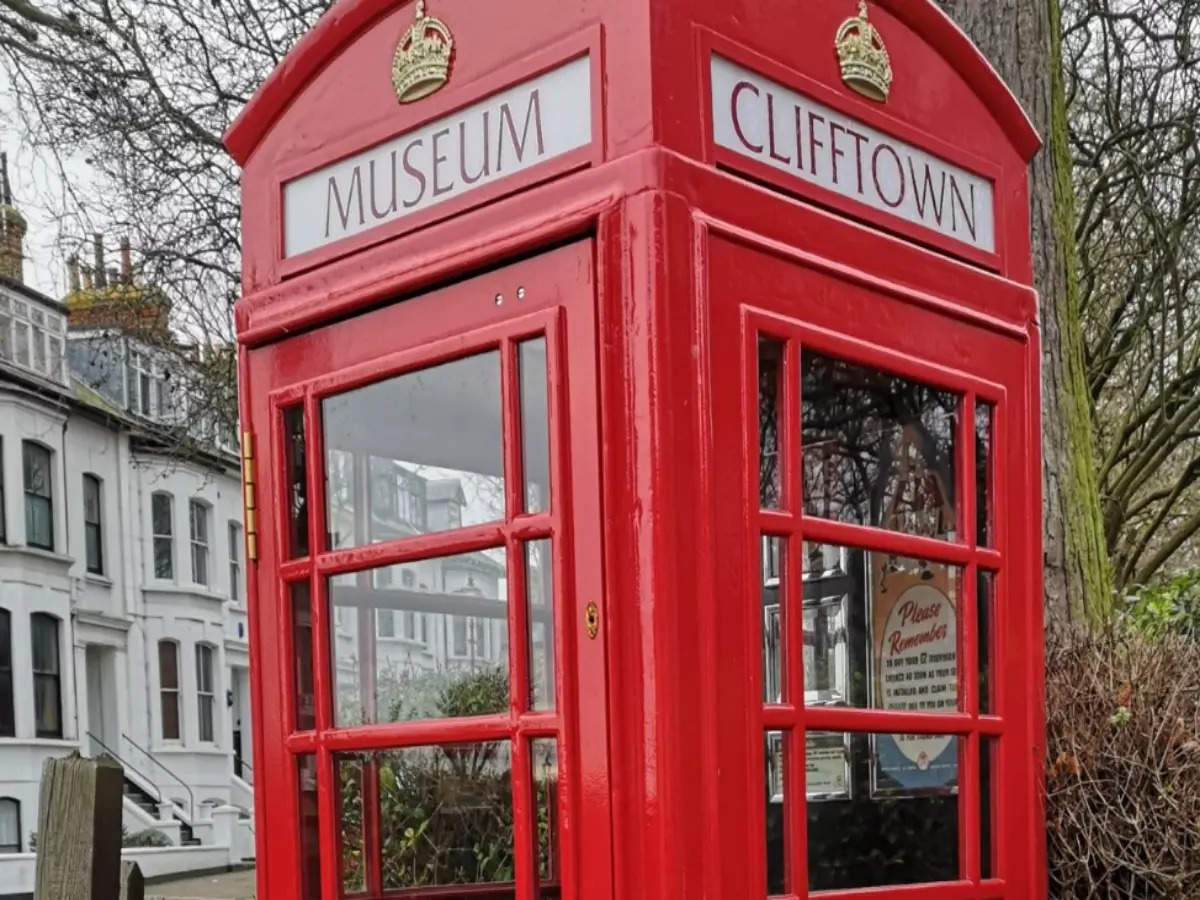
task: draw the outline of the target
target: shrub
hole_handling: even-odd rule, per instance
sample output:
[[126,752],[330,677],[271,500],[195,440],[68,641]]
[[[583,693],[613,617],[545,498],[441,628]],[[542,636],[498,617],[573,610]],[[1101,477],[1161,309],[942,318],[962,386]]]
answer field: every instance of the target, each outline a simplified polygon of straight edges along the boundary
[[1143,900],[1181,900],[1200,897],[1200,642],[1171,628],[1144,626],[1162,618],[1147,614],[1132,628],[1129,623],[1101,634],[1062,625],[1047,629],[1047,745],[1046,814],[1051,897],[1061,900]]

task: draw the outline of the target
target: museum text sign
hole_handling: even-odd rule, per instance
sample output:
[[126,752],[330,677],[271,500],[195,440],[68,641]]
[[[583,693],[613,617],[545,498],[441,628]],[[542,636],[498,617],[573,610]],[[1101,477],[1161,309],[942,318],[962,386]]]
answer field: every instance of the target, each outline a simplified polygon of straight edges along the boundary
[[286,182],[283,188],[283,255],[289,258],[385,225],[494,184],[530,168],[589,145],[592,141],[591,76],[590,59],[585,56],[493,95],[477,103],[330,165]]
[[720,147],[770,167],[800,181],[823,188],[882,213],[922,227],[981,252],[995,252],[994,193],[992,182],[714,54],[711,59],[713,141]]

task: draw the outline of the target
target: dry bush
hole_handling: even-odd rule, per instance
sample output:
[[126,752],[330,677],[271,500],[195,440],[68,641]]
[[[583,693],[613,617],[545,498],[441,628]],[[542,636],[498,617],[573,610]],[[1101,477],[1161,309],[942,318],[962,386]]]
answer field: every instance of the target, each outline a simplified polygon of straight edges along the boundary
[[1099,635],[1066,626],[1054,626],[1047,633],[1047,821],[1051,896],[1063,900],[1078,898],[1200,898],[1200,641],[1171,633],[1147,633],[1123,627]]

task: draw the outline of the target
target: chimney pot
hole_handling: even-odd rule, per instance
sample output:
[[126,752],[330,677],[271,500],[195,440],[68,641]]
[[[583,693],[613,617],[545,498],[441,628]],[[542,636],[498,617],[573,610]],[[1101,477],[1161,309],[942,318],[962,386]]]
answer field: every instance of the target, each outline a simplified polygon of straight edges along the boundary
[[128,236],[121,238],[120,245],[121,267],[121,272],[122,280],[127,284],[132,284],[132,275],[131,246]]
[[103,235],[99,231],[93,234],[94,252],[94,274],[96,287],[106,287],[104,256]]

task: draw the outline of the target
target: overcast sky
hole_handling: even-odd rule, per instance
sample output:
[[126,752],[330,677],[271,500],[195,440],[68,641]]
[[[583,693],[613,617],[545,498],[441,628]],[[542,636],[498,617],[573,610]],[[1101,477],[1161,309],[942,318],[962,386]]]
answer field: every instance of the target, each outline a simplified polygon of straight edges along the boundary
[[[64,240],[77,245],[81,235],[61,235],[52,210],[63,208],[66,203],[65,186],[58,176],[58,168],[53,160],[38,154],[28,143],[28,130],[21,121],[11,96],[7,75],[0,68],[0,150],[6,151],[9,159],[9,174],[16,203],[28,220],[29,230],[26,240],[25,280],[31,286],[57,299],[61,299],[65,289],[64,254],[62,248]],[[89,179],[88,168],[80,158],[68,162],[75,191],[85,190]]]

